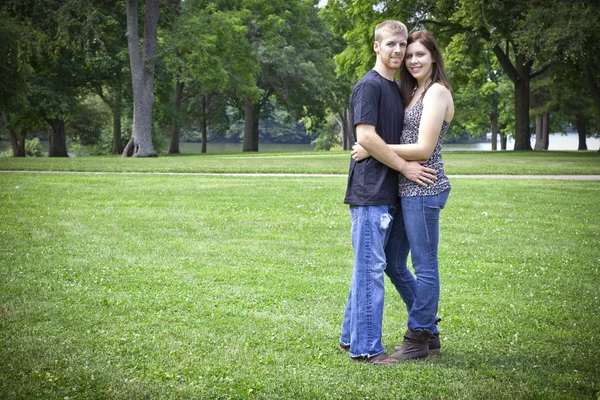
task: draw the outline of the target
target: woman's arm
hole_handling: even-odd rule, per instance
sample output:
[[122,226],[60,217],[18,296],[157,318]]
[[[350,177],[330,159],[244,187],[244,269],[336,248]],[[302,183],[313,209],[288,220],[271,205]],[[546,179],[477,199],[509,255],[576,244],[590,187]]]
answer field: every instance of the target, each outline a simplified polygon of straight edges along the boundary
[[[442,125],[447,115],[452,102],[451,94],[449,90],[440,84],[434,84],[427,92],[423,99],[423,110],[419,130],[417,143],[413,144],[397,144],[389,146],[397,155],[406,160],[428,160],[435,148],[438,140]],[[352,155],[357,160],[361,160],[370,156],[360,145],[354,145]],[[452,118],[451,112],[448,119]]]
[[358,142],[356,144],[368,150],[373,156],[373,157],[385,165],[398,171],[411,180],[424,187],[432,183],[437,179],[435,176],[436,171],[432,169],[424,167],[418,163],[406,161],[393,152],[381,137],[378,135],[374,126],[365,124],[357,124],[356,131]]

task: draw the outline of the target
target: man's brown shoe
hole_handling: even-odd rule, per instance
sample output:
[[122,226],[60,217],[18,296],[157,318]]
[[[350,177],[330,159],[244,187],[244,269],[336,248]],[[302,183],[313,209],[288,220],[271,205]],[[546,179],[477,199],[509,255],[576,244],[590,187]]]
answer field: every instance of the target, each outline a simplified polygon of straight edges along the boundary
[[338,350],[341,351],[349,351],[350,347],[351,346],[340,343],[338,347]]
[[376,356],[368,358],[369,357],[356,357],[351,359],[358,362],[365,362],[377,365],[389,366],[396,365],[399,361],[384,353],[383,353]]

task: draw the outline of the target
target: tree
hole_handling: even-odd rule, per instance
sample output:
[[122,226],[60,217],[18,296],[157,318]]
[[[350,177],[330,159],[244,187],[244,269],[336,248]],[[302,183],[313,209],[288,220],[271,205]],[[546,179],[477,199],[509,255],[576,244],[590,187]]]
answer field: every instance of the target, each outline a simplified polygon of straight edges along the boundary
[[25,75],[28,66],[23,61],[20,56],[19,43],[19,39],[22,33],[22,29],[18,23],[4,13],[0,13],[0,54],[5,55],[0,62],[0,111],[2,114],[6,129],[10,137],[12,150],[14,157],[25,157],[25,136],[17,134],[11,120],[11,113],[27,106],[26,94],[28,87]]
[[86,30],[87,34],[82,35],[79,45],[80,51],[84,53],[86,58],[86,67],[89,72],[88,89],[99,96],[104,103],[110,108],[112,115],[112,144],[110,153],[114,155],[123,153],[122,134],[123,99],[130,96],[131,88],[131,75],[129,70],[128,49],[127,39],[123,33],[127,28],[127,22],[125,12],[125,4],[121,2],[106,2],[99,0],[79,3],[81,13],[88,16]]
[[[586,138],[593,133],[600,132],[593,124],[594,118],[594,102],[589,90],[585,77],[585,72],[580,68],[574,67],[571,62],[562,62],[554,67],[548,80],[552,83],[548,85],[552,98],[555,99],[553,111],[559,121],[567,122],[576,129],[578,136],[578,150],[587,150]],[[557,130],[565,132],[566,125],[557,127]]]
[[481,136],[491,131],[491,138],[492,150],[498,150],[498,137],[500,137],[501,149],[506,150],[506,139],[504,131],[514,114],[505,110],[514,106],[512,93],[508,90],[508,96],[504,95],[509,80],[500,67],[489,45],[482,43],[476,36],[465,33],[455,34],[444,49],[445,68],[448,72],[448,76],[453,85],[455,102],[455,115],[449,134],[454,135],[460,134],[466,130],[473,137]]
[[[350,150],[356,141],[353,132],[353,116],[349,107],[349,101],[354,81],[354,71],[350,72],[344,68],[347,66],[346,59],[341,58],[341,53],[350,50],[344,37],[347,28],[352,22],[350,16],[341,10],[340,7],[336,7],[336,3],[332,2],[320,11],[322,18],[328,23],[334,35],[331,44],[333,54],[336,67],[336,77],[331,88],[328,92],[331,98],[326,103],[330,105],[329,112],[340,127],[342,150]],[[324,138],[322,140],[329,141],[328,137],[331,131],[331,126],[326,126],[323,132]]]
[[[28,51],[27,60],[31,67],[27,77],[29,85],[28,109],[23,111],[23,115],[32,115],[37,112],[51,128],[48,148],[50,157],[68,157],[66,142],[67,133],[65,122],[74,107],[86,79],[83,56],[70,45],[72,37],[78,34],[81,23],[78,15],[71,15],[69,5],[52,1],[43,1],[35,0],[17,1],[7,0],[3,5],[5,11],[17,19],[23,27],[23,33],[21,40]],[[22,122],[23,118],[15,118]]]
[[550,122],[550,113],[556,109],[557,105],[551,89],[552,82],[546,75],[537,80],[532,86],[530,104],[532,113],[535,117],[535,134],[536,138],[534,148],[534,150],[548,150],[549,146]]
[[536,61],[541,51],[537,45],[541,41],[537,40],[534,46],[525,47],[520,39],[527,34],[530,24],[528,10],[537,6],[537,0],[512,0],[489,2],[483,2],[479,0],[466,0],[459,2],[451,0],[442,0],[433,2],[429,0],[387,0],[380,2],[375,6],[367,2],[353,2],[345,0],[332,0],[333,6],[352,18],[352,23],[345,25],[350,28],[344,37],[348,42],[347,48],[340,56],[348,71],[360,71],[372,63],[365,59],[367,43],[372,42],[370,35],[376,23],[388,18],[400,19],[407,23],[409,30],[427,28],[433,31],[440,43],[446,43],[451,36],[462,33],[485,40],[496,57],[504,72],[514,84],[515,141],[515,150],[530,150],[529,105],[530,81],[545,70],[549,64]]
[[[535,2],[536,7],[528,10],[526,19],[530,22],[526,30],[517,38],[524,48],[532,47],[541,49],[538,53],[548,62],[557,68],[562,69],[567,66],[567,79],[577,76],[576,80],[587,83],[585,88],[579,84],[575,86],[579,88],[577,95],[586,97],[590,96],[594,100],[596,120],[596,130],[600,132],[600,67],[600,31],[597,24],[600,19],[600,3],[594,0],[578,0],[567,2],[556,0]],[[587,125],[580,122],[581,127]]]
[[[185,83],[176,77],[175,82],[175,86],[173,94],[173,101],[174,117],[173,115],[170,131],[170,144],[168,152],[170,154],[179,154],[180,118],[183,93]],[[181,0],[173,0],[172,4],[173,4],[175,19],[178,20],[181,14]],[[181,58],[182,54],[180,52],[176,52],[177,58]]]
[[132,136],[122,155],[126,156],[130,150],[134,157],[141,157],[156,156],[152,142],[152,108],[155,102],[154,90],[154,72],[156,60],[157,36],[159,12],[159,0],[145,0],[144,32],[142,50],[141,55],[139,50],[140,42],[138,23],[138,0],[126,0],[127,30],[126,35],[128,42],[133,93],[133,127]]
[[173,77],[174,85],[173,106],[169,112],[171,117],[171,140],[170,153],[178,152],[180,125],[186,123],[199,122],[202,128],[202,153],[206,152],[207,135],[209,126],[222,124],[226,119],[226,96],[238,97],[256,91],[255,81],[258,74],[258,65],[252,56],[250,46],[245,37],[247,29],[243,21],[250,14],[246,11],[229,10],[223,11],[217,10],[216,5],[200,0],[183,2],[181,9],[181,13],[164,39],[167,70]]
[[322,101],[327,97],[323,92],[328,90],[334,78],[334,69],[328,45],[332,39],[331,33],[319,17],[315,1],[290,0],[251,0],[243,3],[251,14],[247,21],[248,31],[246,38],[252,47],[253,55],[260,65],[260,72],[256,81],[257,92],[246,94],[242,97],[237,96],[232,100],[243,110],[245,123],[243,151],[258,151],[259,134],[258,125],[261,115],[270,113],[270,98],[275,99],[277,104],[285,107],[298,119],[309,116],[320,120],[324,119],[326,107]]

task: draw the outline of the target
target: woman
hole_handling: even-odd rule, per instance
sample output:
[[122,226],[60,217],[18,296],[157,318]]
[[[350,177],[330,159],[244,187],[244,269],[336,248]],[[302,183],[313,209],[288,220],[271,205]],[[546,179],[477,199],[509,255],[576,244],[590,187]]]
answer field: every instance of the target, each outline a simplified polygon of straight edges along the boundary
[[[388,243],[393,244],[386,248],[387,266],[385,271],[405,302],[408,310],[408,329],[404,336],[404,343],[392,357],[404,359],[416,359],[439,353],[440,347],[437,315],[440,289],[438,267],[439,213],[444,207],[450,192],[450,183],[444,172],[441,154],[442,141],[454,114],[454,108],[451,88],[445,76],[441,54],[434,38],[429,31],[415,31],[409,35],[405,59],[400,72],[400,86],[405,108],[405,118],[400,145],[389,145],[398,155],[406,160],[427,160],[425,166],[437,170],[437,180],[422,181],[428,186],[424,187],[401,176],[399,183],[399,201],[392,231]],[[362,160],[370,155],[359,145],[353,147],[352,156],[357,160]],[[410,250],[415,275],[407,268],[407,259]]]

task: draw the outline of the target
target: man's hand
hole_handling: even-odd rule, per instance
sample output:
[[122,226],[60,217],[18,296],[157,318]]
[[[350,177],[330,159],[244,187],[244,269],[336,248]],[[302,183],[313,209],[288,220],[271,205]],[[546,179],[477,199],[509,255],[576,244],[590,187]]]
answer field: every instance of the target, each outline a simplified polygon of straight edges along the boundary
[[352,149],[351,155],[354,160],[358,162],[370,157],[370,155],[367,150],[364,149],[360,144],[356,143],[355,144]]
[[408,179],[418,184],[423,187],[426,187],[434,182],[438,178],[434,175],[438,172],[433,169],[424,167],[422,164],[423,162],[412,161],[406,163],[400,172]]
[[423,167],[420,163],[426,163],[417,161],[408,162],[395,153],[376,132],[375,126],[364,124],[359,124],[356,126],[357,142],[369,155],[385,165],[401,173],[409,179],[424,187],[426,187],[437,179],[435,175],[437,171],[432,169]]

